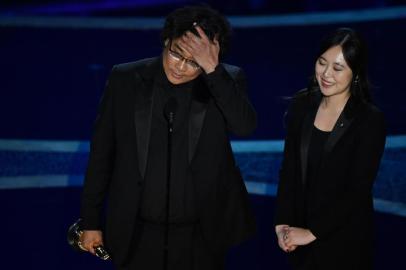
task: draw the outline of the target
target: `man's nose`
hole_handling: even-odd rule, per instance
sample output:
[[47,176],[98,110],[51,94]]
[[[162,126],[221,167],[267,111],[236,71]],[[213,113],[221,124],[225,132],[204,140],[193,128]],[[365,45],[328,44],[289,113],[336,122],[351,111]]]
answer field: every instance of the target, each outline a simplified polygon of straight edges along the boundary
[[179,61],[176,66],[178,70],[179,69],[181,71],[182,71],[186,70],[187,66],[186,67],[187,63],[186,65],[186,59],[183,59]]

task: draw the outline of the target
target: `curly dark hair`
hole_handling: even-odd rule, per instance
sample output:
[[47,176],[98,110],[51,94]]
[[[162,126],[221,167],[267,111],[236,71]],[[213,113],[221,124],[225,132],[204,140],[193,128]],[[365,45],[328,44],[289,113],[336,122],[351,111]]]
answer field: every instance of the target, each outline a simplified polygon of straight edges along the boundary
[[185,32],[190,31],[196,35],[199,36],[198,32],[194,28],[193,24],[196,23],[201,27],[210,40],[217,38],[220,46],[220,57],[223,57],[227,50],[228,50],[231,33],[231,28],[229,23],[226,18],[217,11],[205,5],[200,5],[198,6],[188,6],[177,9],[167,16],[161,35],[163,43],[167,40],[172,40],[181,37]]

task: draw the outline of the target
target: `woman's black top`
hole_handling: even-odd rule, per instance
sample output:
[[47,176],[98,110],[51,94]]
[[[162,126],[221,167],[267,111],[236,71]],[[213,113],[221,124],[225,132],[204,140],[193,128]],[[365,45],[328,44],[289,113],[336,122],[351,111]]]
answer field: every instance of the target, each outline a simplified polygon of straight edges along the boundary
[[[317,182],[317,174],[321,165],[324,148],[326,142],[331,132],[327,131],[323,131],[314,126],[313,127],[309,148],[308,155],[308,164],[306,182],[305,187],[306,193],[305,191],[306,196],[304,205],[307,206],[308,199],[315,195],[312,192],[314,185],[317,185],[316,180]],[[306,211],[304,211],[304,225],[307,225],[306,215]]]

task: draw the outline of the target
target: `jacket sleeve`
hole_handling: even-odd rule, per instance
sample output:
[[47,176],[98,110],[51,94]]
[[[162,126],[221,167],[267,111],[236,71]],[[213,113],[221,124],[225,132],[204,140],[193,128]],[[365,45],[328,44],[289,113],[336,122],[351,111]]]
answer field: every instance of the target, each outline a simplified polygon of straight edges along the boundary
[[98,114],[94,126],[90,147],[90,152],[88,164],[85,177],[81,200],[81,216],[83,229],[92,230],[96,230],[101,228],[101,213],[106,192],[112,175],[115,146],[114,132],[113,109],[113,97],[117,79],[116,78],[115,69],[113,68],[108,80],[102,97],[99,105]]
[[369,206],[371,202],[372,190],[373,184],[377,174],[384,149],[386,132],[384,118],[382,113],[378,111],[373,111],[359,129],[362,131],[358,139],[356,148],[354,154],[351,158],[351,163],[349,179],[349,185],[346,193],[332,204],[329,211],[320,216],[314,216],[309,218],[309,229],[318,239],[322,239],[341,227],[347,222],[352,213],[353,207],[358,207]]
[[228,130],[238,136],[247,136],[251,134],[256,127],[256,113],[253,107],[250,103],[246,93],[247,86],[245,76],[241,69],[238,70],[234,80],[222,65],[220,63],[213,72],[208,74],[204,74],[204,77],[210,92],[223,115],[227,125]]

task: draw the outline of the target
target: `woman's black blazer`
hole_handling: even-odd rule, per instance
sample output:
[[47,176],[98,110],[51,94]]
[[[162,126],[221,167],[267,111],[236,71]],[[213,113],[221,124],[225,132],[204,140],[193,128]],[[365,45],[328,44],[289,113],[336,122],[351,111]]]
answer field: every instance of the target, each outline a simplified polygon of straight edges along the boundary
[[316,113],[322,97],[320,91],[309,92],[305,90],[298,93],[293,99],[287,114],[287,133],[277,195],[277,207],[275,219],[275,224],[286,224],[299,227],[308,228],[318,238],[308,246],[300,247],[290,255],[293,264],[301,264],[307,256],[312,256],[319,269],[372,269],[372,251],[373,207],[372,188],[379,166],[385,143],[385,126],[383,113],[369,103],[362,102],[351,96],[347,102],[332,131],[328,138],[323,152],[320,166],[311,186],[305,189],[306,185],[308,150]]

